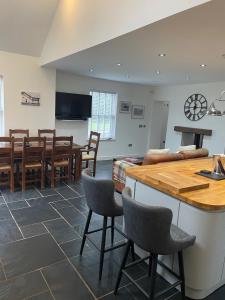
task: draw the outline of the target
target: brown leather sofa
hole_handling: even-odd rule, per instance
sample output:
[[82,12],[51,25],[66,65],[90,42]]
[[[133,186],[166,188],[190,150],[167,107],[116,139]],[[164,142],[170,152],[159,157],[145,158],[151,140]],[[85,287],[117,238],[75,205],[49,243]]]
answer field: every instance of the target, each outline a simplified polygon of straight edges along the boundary
[[192,159],[196,158],[207,157],[208,155],[209,154],[207,149],[203,148],[200,149],[184,151],[181,151],[177,153],[156,154],[149,154],[147,153],[144,157],[143,165],[148,165],[165,162],[181,160],[186,159]]
[[[203,148],[200,149],[184,151],[181,151],[177,153],[156,154],[148,154],[148,153],[144,156],[143,165],[150,165],[165,162],[175,161],[187,159],[192,159],[204,157],[207,157],[209,153],[207,149]],[[125,186],[124,181],[125,183],[125,178],[122,180],[118,179],[118,176],[115,176],[114,167],[113,165],[113,172],[112,176],[115,186],[116,191],[121,192]]]

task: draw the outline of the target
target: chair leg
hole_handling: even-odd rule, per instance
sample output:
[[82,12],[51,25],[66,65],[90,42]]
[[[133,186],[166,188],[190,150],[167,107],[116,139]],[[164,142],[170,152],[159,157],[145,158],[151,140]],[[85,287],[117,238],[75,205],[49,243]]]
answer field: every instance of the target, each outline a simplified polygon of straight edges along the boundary
[[102,276],[103,264],[104,260],[105,248],[106,235],[107,227],[107,217],[104,216],[103,222],[102,239],[101,243],[100,258],[99,275],[99,280],[101,280]]
[[131,242],[131,252],[132,260],[135,261],[135,255],[134,246],[134,242]]
[[114,227],[115,219],[113,216],[111,219],[111,246],[113,246],[114,240]]
[[114,291],[115,296],[117,294],[118,290],[122,277],[122,271],[124,268],[126,264],[126,263],[129,253],[132,242],[129,240],[128,240],[125,250],[124,254],[120,268],[117,279]]
[[26,187],[26,170],[24,169],[22,169],[22,192],[24,192]]
[[54,166],[50,167],[52,168],[51,171],[51,188],[55,188],[55,167]]
[[80,251],[80,255],[82,255],[86,239],[86,235],[88,231],[90,222],[91,221],[92,211],[93,210],[89,210],[89,211],[85,227],[82,240]]
[[44,165],[41,169],[41,189],[44,189],[45,185],[44,183],[45,179]]
[[93,163],[93,177],[95,177],[96,173],[96,158]]
[[181,290],[182,300],[185,300],[186,299],[185,294],[185,280],[184,269],[183,258],[183,254],[181,250],[179,253],[178,251],[178,261],[179,267],[180,277],[182,282],[181,283]]
[[9,174],[10,178],[10,191],[13,192],[14,192],[14,173],[13,168],[12,168]]
[[157,273],[157,269],[158,255],[156,254],[152,254],[151,257],[152,257],[151,270],[151,275],[150,288],[149,299],[152,300],[154,299],[155,291],[155,285]]

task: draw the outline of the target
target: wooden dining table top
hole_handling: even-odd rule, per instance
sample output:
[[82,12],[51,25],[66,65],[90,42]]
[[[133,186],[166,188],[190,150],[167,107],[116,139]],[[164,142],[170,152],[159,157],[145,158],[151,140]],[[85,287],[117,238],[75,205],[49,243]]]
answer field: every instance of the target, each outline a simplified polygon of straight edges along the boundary
[[[15,156],[19,156],[22,155],[23,149],[23,143],[21,142],[15,142],[14,145],[14,150]],[[74,143],[73,142],[72,151],[73,153],[80,152],[80,151],[83,147],[84,146]],[[51,146],[53,145],[52,142],[48,142],[47,140],[46,145],[46,151],[47,153],[51,152],[53,147]],[[0,143],[0,148],[7,148],[9,147],[9,143],[7,143],[3,142],[5,143]],[[37,145],[37,143],[33,143],[31,142],[29,143],[31,147]],[[56,144],[63,145],[63,143],[62,143],[58,143]]]

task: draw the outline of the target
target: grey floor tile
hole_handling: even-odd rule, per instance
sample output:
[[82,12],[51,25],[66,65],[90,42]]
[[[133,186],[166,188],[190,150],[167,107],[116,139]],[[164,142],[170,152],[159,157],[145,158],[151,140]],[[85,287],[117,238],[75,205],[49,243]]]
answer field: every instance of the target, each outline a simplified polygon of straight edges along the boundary
[[29,206],[26,201],[25,201],[21,200],[23,201],[12,202],[8,203],[8,206],[10,210],[14,210],[23,208],[28,207],[29,207]]
[[49,220],[59,218],[59,216],[55,210],[49,205],[36,205],[34,206],[17,210],[13,210],[12,213],[14,217],[19,225],[19,226],[23,226],[31,224],[38,223]]
[[39,270],[28,274],[22,275],[13,279],[2,282],[0,282],[0,299],[3,300],[21,300],[25,298],[30,297],[31,295],[46,291],[48,289],[46,284]]
[[54,299],[50,293],[51,292],[45,292],[40,294],[27,298],[25,299],[27,300],[54,300]]
[[81,212],[86,215],[88,214],[89,209],[86,203],[85,197],[77,197],[75,198],[69,199],[68,202]]
[[0,196],[0,204],[4,204],[5,202],[3,196]]
[[46,188],[42,190],[39,190],[39,191],[42,195],[43,196],[58,195],[58,194],[54,189],[50,188]]
[[4,268],[7,278],[9,278],[29,272],[37,269],[54,263],[64,259],[65,257],[58,246],[49,234],[45,234],[27,239],[3,245],[0,246],[0,254]]
[[57,208],[57,210],[67,221],[70,225],[75,226],[77,224],[84,224],[86,221],[86,219],[79,211],[72,207],[66,207],[62,208]]
[[65,186],[63,187],[56,188],[56,191],[60,194],[66,199],[77,197],[80,195],[74,191],[67,186]]
[[43,274],[54,296],[55,300],[67,300],[71,299],[82,300],[89,300],[94,299],[93,297],[85,285],[69,263],[68,261],[63,261],[56,264],[43,269]]
[[37,223],[33,224],[25,226],[21,226],[20,228],[25,238],[27,238],[43,234],[47,233],[47,231],[45,227],[42,223]]
[[68,225],[63,219],[55,219],[57,220],[47,221],[49,222],[44,222],[45,226],[47,227],[49,231],[55,239],[59,244],[64,243],[68,241],[73,240],[79,238],[79,236],[75,231],[72,226]]
[[28,202],[30,206],[43,205],[41,204],[45,205],[51,202],[58,201],[63,199],[63,197],[58,194],[56,195],[51,195],[46,197],[42,197],[34,199],[32,199],[28,200]]
[[3,194],[4,198],[7,203],[19,201],[26,199],[36,198],[40,197],[40,195],[35,189],[31,188],[32,189],[29,189],[24,192],[20,191],[16,191],[13,193],[9,192],[11,191],[3,192]]
[[23,238],[22,235],[13,219],[9,219],[11,220],[0,220],[0,244],[8,243],[11,242],[22,239]]
[[113,292],[112,292],[109,294],[108,294],[102,298],[100,299],[105,300],[139,300],[139,298],[134,298],[134,297],[126,287],[124,287],[120,289],[119,290],[116,296],[115,296]]
[[61,209],[59,208],[69,207],[67,206],[71,207],[72,205],[69,201],[65,200],[61,200],[59,201],[53,202],[52,201],[51,206],[57,209],[57,208]]
[[3,268],[2,264],[0,262],[0,281],[2,281],[6,280]]
[[[90,287],[96,297],[102,296],[112,291],[114,288],[116,281],[117,275],[119,271],[119,267],[117,263],[107,254],[105,256],[103,269],[102,280],[100,281],[98,280],[99,264],[99,254],[94,250],[90,251],[85,251],[84,255],[70,258],[71,261],[87,283]],[[124,278],[122,281],[121,286],[122,286],[128,283],[128,280]]]
[[[80,238],[78,239],[61,244],[61,247],[67,256],[68,257],[73,257],[79,255],[80,251],[81,244],[81,240]],[[89,244],[87,243],[85,243],[84,253],[86,253],[86,251],[90,251],[91,249]]]
[[79,183],[69,184],[70,187],[74,190],[81,196],[85,195],[84,194],[83,186],[81,182]]
[[8,208],[5,204],[1,204],[3,205],[0,205],[0,219],[1,221],[5,220],[9,220],[13,218],[12,217]]

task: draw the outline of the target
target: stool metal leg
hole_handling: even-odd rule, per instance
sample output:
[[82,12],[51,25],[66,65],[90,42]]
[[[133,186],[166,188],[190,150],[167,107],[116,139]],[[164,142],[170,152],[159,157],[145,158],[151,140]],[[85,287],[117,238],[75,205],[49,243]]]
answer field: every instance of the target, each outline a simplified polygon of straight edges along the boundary
[[99,280],[101,280],[102,276],[103,264],[104,260],[105,246],[106,237],[107,225],[107,217],[104,217],[103,222],[102,238],[101,245],[100,258],[99,275]]
[[135,261],[135,255],[134,246],[134,242],[131,242],[131,252],[132,260]]
[[151,269],[151,273],[150,290],[149,299],[152,300],[154,299],[155,289],[155,283],[157,275],[157,269],[158,255],[156,254],[151,254],[152,258]]
[[89,210],[89,211],[85,227],[82,240],[80,251],[80,255],[82,255],[86,239],[86,235],[88,231],[90,222],[91,221],[92,211],[93,210]]
[[111,227],[112,225],[111,230],[111,244],[113,247],[114,239],[114,227],[115,219],[113,216],[111,219]]
[[148,272],[148,276],[150,277],[151,276],[152,262],[152,256],[150,255],[149,259]]
[[119,286],[121,281],[122,275],[122,271],[124,268],[126,264],[127,259],[129,254],[130,248],[132,244],[133,243],[129,240],[128,240],[125,250],[125,251],[122,261],[119,272],[117,279],[116,284],[114,291],[115,296],[116,295],[118,291]]
[[179,253],[178,251],[178,260],[179,266],[180,278],[182,282],[181,283],[181,290],[182,300],[185,300],[186,299],[185,294],[185,278],[184,271],[183,258],[183,254],[181,250]]

